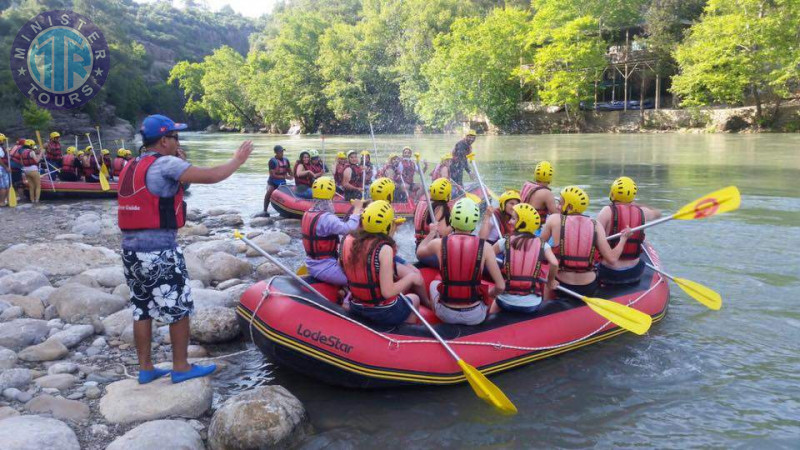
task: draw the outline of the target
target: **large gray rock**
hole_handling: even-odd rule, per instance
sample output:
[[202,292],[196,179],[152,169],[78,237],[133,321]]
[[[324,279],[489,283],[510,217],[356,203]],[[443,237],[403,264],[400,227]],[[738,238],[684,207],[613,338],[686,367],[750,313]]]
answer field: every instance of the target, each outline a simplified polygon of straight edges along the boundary
[[47,336],[49,332],[49,328],[46,321],[34,319],[17,319],[10,322],[0,323],[0,346],[16,351],[43,341]]
[[195,253],[187,253],[185,255],[185,260],[189,277],[193,280],[199,281],[207,286],[211,280],[211,274],[205,267],[201,258]]
[[1,443],[3,449],[26,450],[56,449],[63,450],[81,450],[77,437],[71,428],[59,420],[31,415],[11,417],[0,421],[0,434],[3,438]]
[[252,271],[252,267],[249,262],[237,258],[227,253],[221,252],[217,252],[207,257],[204,262],[205,268],[210,272],[212,281],[225,281],[234,278],[241,278],[249,275]]
[[5,268],[17,270],[31,270],[41,272],[47,276],[62,277],[75,275],[92,268],[103,267],[114,265],[121,265],[121,257],[107,248],[91,246],[79,243],[55,242],[15,245],[0,253],[0,269]]
[[44,304],[49,305],[49,296],[56,290],[54,287],[47,285],[49,286],[44,286],[39,288],[27,295],[31,297],[37,298],[43,302]]
[[0,371],[12,368],[16,364],[17,358],[17,354],[13,351],[6,348],[0,347]]
[[[184,255],[192,254],[203,260],[215,253],[222,252],[232,255],[236,255],[236,247],[232,241],[228,240],[214,240],[194,243],[186,247],[184,250]],[[196,277],[190,277],[194,279]]]
[[307,415],[301,402],[282,386],[272,385],[257,388],[243,393],[229,399],[214,414],[209,428],[208,441],[211,449],[215,450],[289,447],[291,442],[298,440],[307,430]]
[[210,232],[208,227],[202,224],[194,224],[188,223],[178,231],[178,236],[208,236]]
[[91,336],[95,333],[94,325],[72,325],[70,327],[56,333],[49,337],[48,340],[57,340],[59,341],[68,348],[72,348],[76,346],[85,339]]
[[29,401],[25,406],[28,411],[35,414],[49,414],[58,419],[67,420],[78,422],[86,420],[89,416],[90,412],[89,407],[85,404],[78,401],[57,397],[46,394],[43,394]]
[[69,351],[67,347],[63,343],[58,340],[50,338],[44,342],[26,348],[19,352],[18,357],[20,360],[32,362],[50,361],[60,359],[68,355]]
[[277,275],[282,275],[283,271],[279,267],[272,263],[267,261],[257,266],[256,273],[257,279],[262,280],[270,278]]
[[[252,242],[271,254],[277,253],[286,247],[291,241],[291,237],[282,232],[274,231],[272,232],[267,232],[253,239]],[[246,255],[249,256],[258,256],[259,254],[256,250],[249,246]]]
[[57,289],[49,298],[49,302],[57,307],[59,316],[64,320],[71,323],[89,323],[93,316],[104,317],[125,307],[129,300],[78,284],[70,283]]
[[12,368],[0,372],[0,392],[8,388],[17,388],[21,389],[26,387],[31,381],[32,377],[30,369],[18,368]]
[[213,392],[209,377],[192,379],[178,384],[173,384],[167,376],[148,384],[140,385],[137,380],[129,379],[115,382],[107,386],[105,396],[100,400],[99,407],[100,412],[108,422],[117,424],[160,419],[173,416],[196,418],[201,416],[211,407]]
[[240,335],[240,329],[235,310],[230,308],[218,307],[211,307],[197,310],[192,318],[190,324],[191,337],[196,340],[202,343],[219,343],[229,341]]
[[225,307],[233,307],[236,303],[229,294],[226,292],[209,289],[191,289],[191,296],[194,302],[196,309],[202,309],[216,306]]
[[126,328],[133,323],[133,317],[131,309],[125,308],[110,315],[102,320],[105,335],[115,337],[121,335]]
[[19,306],[23,311],[25,315],[31,318],[38,319],[43,318],[45,306],[42,300],[34,297],[14,294],[4,295],[0,296],[0,300],[15,306]]
[[0,279],[0,294],[13,294],[26,295],[43,286],[50,286],[50,282],[44,274],[36,271],[26,270],[5,276]]
[[68,389],[75,385],[78,380],[74,375],[63,373],[59,374],[52,374],[43,376],[35,379],[33,383],[42,388],[54,388],[63,391]]
[[210,228],[225,227],[239,227],[244,224],[243,219],[237,214],[225,214],[214,217],[209,217],[204,220],[202,224]]
[[174,420],[157,420],[140,425],[113,441],[105,450],[141,450],[164,449],[199,450],[205,449],[201,436],[193,427],[184,421]]
[[237,305],[241,297],[252,285],[252,283],[245,283],[227,289],[224,291],[230,298],[233,303],[233,305]]
[[108,288],[113,288],[121,284],[127,283],[124,275],[124,271],[122,265],[109,267],[92,269],[83,272],[83,275],[86,275],[95,279],[100,286]]
[[24,315],[24,310],[20,306],[11,306],[5,309],[0,315],[0,321],[11,321],[15,319],[20,318]]

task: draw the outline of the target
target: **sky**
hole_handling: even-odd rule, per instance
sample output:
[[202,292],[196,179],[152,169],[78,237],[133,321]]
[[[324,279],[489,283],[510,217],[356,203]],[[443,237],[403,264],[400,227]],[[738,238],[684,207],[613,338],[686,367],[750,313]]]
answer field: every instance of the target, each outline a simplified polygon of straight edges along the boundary
[[[198,3],[206,3],[211,10],[216,11],[226,5],[230,5],[234,11],[248,17],[258,17],[271,11],[277,0],[197,0]],[[180,0],[171,0],[175,6],[181,8],[184,6],[184,2]],[[149,3],[156,0],[134,0],[140,3]]]

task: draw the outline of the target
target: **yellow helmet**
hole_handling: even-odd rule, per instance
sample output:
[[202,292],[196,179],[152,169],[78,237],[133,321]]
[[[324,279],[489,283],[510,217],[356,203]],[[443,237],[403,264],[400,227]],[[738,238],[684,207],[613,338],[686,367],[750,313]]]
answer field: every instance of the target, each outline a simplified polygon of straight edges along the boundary
[[73,146],[69,146],[68,148],[67,146],[66,153],[69,154],[75,154],[76,150],[77,149]]
[[400,155],[396,153],[390,153],[388,157],[388,161],[392,161],[393,159],[401,157],[400,156]]
[[51,139],[56,138],[61,136],[60,133],[56,132],[51,132],[49,136],[50,136]]
[[477,134],[475,130],[474,129],[470,129],[466,134],[468,136],[477,136]]
[[369,204],[362,213],[361,218],[361,223],[364,230],[369,233],[377,234],[381,233],[385,234],[389,234],[392,225],[394,221],[394,212],[392,206],[387,202],[383,200],[379,200]]
[[632,203],[638,191],[636,183],[629,177],[624,176],[616,179],[612,184],[610,189],[609,198],[612,202],[628,203]]
[[569,213],[581,214],[589,207],[589,198],[584,190],[577,186],[567,186],[561,190],[561,196],[564,200],[561,206],[561,212],[567,214],[566,210],[569,205],[572,209]]
[[7,138],[6,137],[4,134],[0,133],[0,142],[2,142],[6,141]]
[[316,199],[329,200],[333,198],[335,194],[335,183],[332,178],[327,176],[323,176],[315,180],[312,186],[312,197]]
[[394,183],[390,178],[382,177],[375,180],[370,187],[370,195],[373,200],[383,200],[391,203],[393,200],[393,195],[396,187]]
[[362,156],[370,156],[370,152],[368,150],[364,150],[360,153],[361,155]]
[[76,153],[77,156],[84,156],[85,152],[82,150],[78,150]]
[[539,228],[541,224],[541,217],[535,208],[526,203],[519,203],[512,208],[517,214],[518,218],[515,224],[515,230],[524,233],[535,233]]
[[506,203],[510,200],[514,200],[521,201],[520,193],[516,190],[508,190],[503,192],[499,198],[499,205],[501,210],[505,212]]
[[85,146],[84,152],[89,153],[89,152],[93,152],[92,146],[87,146],[86,148]]
[[31,139],[26,139],[25,142],[25,146],[29,147],[33,147],[35,145],[35,141],[34,141]]
[[452,155],[451,153],[447,153],[443,155],[442,155],[440,159],[441,162],[444,162],[448,160],[452,160]]
[[551,163],[548,161],[540,161],[536,166],[534,170],[534,181],[542,183],[548,183],[552,182],[553,174],[554,172]]
[[337,153],[337,158],[340,159],[346,159],[347,157],[347,156],[343,151],[342,153],[341,151]]
[[451,226],[456,230],[470,232],[474,230],[480,219],[480,212],[479,208],[475,202],[469,198],[465,197],[456,202],[451,212],[450,221]]
[[101,152],[102,155],[109,155],[110,153],[110,151],[106,149],[102,149]]
[[128,150],[120,148],[119,150],[118,148],[117,155],[119,157],[124,157],[126,155],[126,151]]
[[452,185],[450,181],[446,178],[437,178],[431,185],[429,189],[432,201],[448,201],[451,199],[452,189]]

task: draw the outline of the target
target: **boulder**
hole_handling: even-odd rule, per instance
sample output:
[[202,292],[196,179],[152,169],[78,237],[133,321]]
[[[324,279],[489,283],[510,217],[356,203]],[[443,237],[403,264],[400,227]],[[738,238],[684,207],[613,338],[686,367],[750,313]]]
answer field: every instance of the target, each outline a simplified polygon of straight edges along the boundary
[[3,311],[0,315],[0,321],[11,321],[15,319],[20,318],[24,315],[24,310],[19,306],[10,306]]
[[49,332],[49,328],[46,321],[34,319],[16,319],[10,322],[0,323],[0,347],[5,347],[15,351],[18,351],[26,347],[42,342],[47,336]]
[[96,289],[78,284],[70,283],[57,289],[50,297],[49,302],[57,307],[59,316],[64,320],[71,323],[89,323],[93,316],[103,317],[118,311],[126,306],[128,300]]
[[17,354],[13,351],[6,348],[0,347],[0,371],[12,368],[16,364],[17,358]]
[[28,411],[35,414],[49,414],[58,419],[67,420],[78,422],[88,419],[90,412],[89,407],[85,404],[78,401],[52,396],[48,394],[43,394],[29,401],[25,406]]
[[283,272],[278,266],[268,261],[261,264],[257,267],[256,272],[257,279],[262,280],[270,278],[277,275],[282,275]]
[[150,450],[159,448],[166,449],[201,450],[205,449],[201,436],[193,427],[184,421],[176,420],[155,420],[138,426],[112,442],[105,450]]
[[189,277],[194,281],[198,281],[207,286],[211,280],[211,274],[205,267],[201,258],[195,253],[185,253],[185,260]]
[[229,288],[224,291],[230,298],[234,306],[238,303],[241,297],[244,293],[246,291],[252,286],[252,283],[246,283],[244,284],[240,284],[231,288]]
[[[271,254],[275,254],[282,250],[287,245],[291,242],[291,237],[282,232],[273,231],[271,232],[266,232],[252,240],[252,242]],[[248,247],[246,255],[251,257],[260,255],[256,250],[251,247]]]
[[174,385],[167,376],[141,386],[136,379],[127,379],[115,382],[107,386],[106,393],[99,402],[99,411],[108,422],[118,424],[160,419],[172,416],[195,418],[202,416],[211,406],[213,393],[209,377],[191,379]]
[[[215,253],[222,252],[232,255],[236,255],[236,248],[233,242],[229,240],[224,240],[218,239],[214,240],[194,243],[188,246],[184,250],[184,255],[192,254],[203,260]],[[194,279],[196,277],[190,277]]]
[[227,227],[240,227],[245,223],[239,214],[224,214],[222,215],[205,218],[202,224],[210,228]]
[[194,302],[196,309],[202,309],[216,306],[223,307],[232,307],[236,305],[236,302],[230,297],[229,293],[210,289],[192,289],[191,293],[191,297]]
[[83,272],[83,274],[94,278],[100,286],[108,288],[113,288],[119,285],[127,283],[122,265],[117,266],[93,269]]
[[217,252],[207,257],[204,262],[205,268],[210,272],[212,281],[225,281],[234,278],[241,278],[249,275],[252,271],[252,266],[246,261],[241,260],[227,253],[221,252]]
[[229,449],[289,447],[303,436],[308,429],[308,418],[301,402],[282,386],[273,385],[260,387],[237,395],[226,401],[214,414],[208,432],[208,441],[211,449],[218,450]]
[[245,253],[249,247],[248,246],[247,244],[242,241],[236,241],[235,243],[237,252],[238,254]]
[[250,227],[255,228],[264,227],[269,225],[274,221],[270,218],[266,217],[257,217],[259,218],[255,218],[251,219],[249,223]]
[[30,318],[39,319],[43,318],[45,306],[42,300],[34,297],[21,295],[12,294],[10,295],[4,295],[0,296],[0,300],[15,306],[19,306],[23,311],[24,314]]
[[91,246],[79,243],[55,242],[31,244],[22,244],[13,246],[0,253],[0,269],[5,268],[20,270],[31,270],[39,272],[51,277],[63,277],[75,275],[92,268],[105,267],[113,265],[121,265],[121,257],[107,248]]
[[78,380],[74,375],[63,373],[59,374],[52,374],[43,376],[35,379],[33,383],[42,388],[54,388],[62,391],[71,388]]
[[32,377],[30,369],[18,368],[12,368],[0,372],[0,391],[13,387],[16,388],[25,388],[31,381]]
[[41,287],[50,286],[50,282],[45,275],[39,272],[30,270],[23,270],[0,278],[0,294],[13,294],[26,295]]
[[12,408],[7,406],[4,406],[0,407],[0,421],[12,417],[19,416],[19,412]]
[[104,327],[104,335],[115,337],[121,335],[127,326],[132,325],[133,321],[133,317],[131,309],[127,308],[116,312],[103,319],[102,323]]
[[59,341],[68,348],[72,348],[76,346],[85,339],[95,334],[95,329],[93,325],[73,325],[58,332],[48,338],[48,340],[57,340]]
[[210,232],[208,228],[203,224],[191,224],[187,223],[186,226],[182,227],[178,232],[178,236],[208,236]]
[[85,286],[99,289],[101,287],[95,278],[85,274],[86,273],[81,273],[70,278],[58,284],[58,286],[62,286],[68,284],[79,284]]
[[240,335],[240,329],[235,310],[230,308],[218,307],[210,307],[196,310],[194,317],[192,317],[190,325],[191,337],[196,340],[202,343],[219,343],[229,341]]
[[33,450],[48,449],[71,450],[81,450],[77,437],[71,428],[59,420],[31,415],[11,417],[0,421],[0,436],[3,436],[3,448],[18,450]]
[[69,354],[69,350],[63,343],[56,339],[50,338],[49,339],[39,344],[28,347],[19,352],[18,357],[20,360],[32,362],[49,361],[60,359]]
[[49,305],[49,296],[56,290],[54,287],[47,285],[49,286],[44,286],[39,288],[27,295],[31,297],[37,298],[43,302],[44,304]]

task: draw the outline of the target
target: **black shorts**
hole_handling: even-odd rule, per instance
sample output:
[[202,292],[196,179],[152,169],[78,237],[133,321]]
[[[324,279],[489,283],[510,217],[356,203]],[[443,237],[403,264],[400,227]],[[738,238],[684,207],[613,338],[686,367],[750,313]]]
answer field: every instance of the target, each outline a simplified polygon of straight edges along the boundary
[[174,323],[191,314],[194,308],[190,288],[186,283],[188,274],[184,257],[180,248],[148,252],[138,252],[123,250],[122,257],[127,284],[130,289],[130,299],[134,307],[133,312],[133,320],[140,320],[153,319],[166,324]]
[[[581,295],[589,297],[594,296],[597,291],[599,287],[599,278],[595,278],[594,281],[586,285],[575,285],[569,284],[559,281],[559,285],[565,288],[575,292]],[[572,296],[561,291],[557,291],[559,298],[573,298]]]
[[645,267],[644,261],[640,259],[638,263],[631,267],[619,270],[607,267],[602,264],[598,264],[598,276],[602,283],[606,285],[621,285],[638,283],[643,275]]

